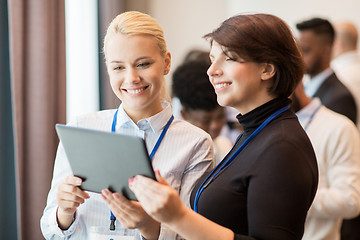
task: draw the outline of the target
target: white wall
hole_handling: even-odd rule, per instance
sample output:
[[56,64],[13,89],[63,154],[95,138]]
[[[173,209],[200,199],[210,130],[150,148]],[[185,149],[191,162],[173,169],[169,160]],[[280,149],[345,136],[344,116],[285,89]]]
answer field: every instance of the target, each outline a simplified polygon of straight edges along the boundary
[[172,65],[171,70],[166,79],[169,83],[172,73],[183,59],[188,51],[194,48],[199,48],[205,50],[209,50],[209,43],[201,37],[218,27],[221,22],[227,17],[227,6],[226,1],[220,0],[151,0],[149,8],[149,14],[157,20],[163,29],[168,46],[168,50],[172,53]]
[[320,17],[325,18],[333,22],[347,20],[352,21],[360,28],[360,0],[303,0],[299,1],[289,0],[211,0],[150,0],[150,4],[149,14],[155,18],[160,24],[164,30],[169,49],[173,56],[172,67],[173,71],[188,51],[196,47],[204,49],[209,49],[209,44],[201,37],[219,26],[222,21],[231,16],[241,13],[255,13],[259,12],[270,13],[279,16],[289,24],[296,34],[296,23],[315,17]]
[[[254,0],[250,1],[246,0],[168,0],[150,0],[150,4],[149,14],[155,18],[163,28],[168,45],[169,51],[172,53],[172,72],[182,60],[187,52],[193,48],[209,49],[209,44],[201,37],[219,26],[222,21],[231,16],[241,13],[256,13],[261,12],[274,14],[286,21],[297,35],[296,23],[315,17],[320,17],[325,18],[333,22],[346,20],[353,21],[360,28],[360,0],[304,0],[300,1],[288,0]],[[167,78],[168,83],[171,78],[171,71]]]
[[297,34],[296,23],[315,17],[319,17],[327,19],[331,22],[334,23],[338,21],[351,21],[355,23],[359,30],[360,24],[360,0],[303,0],[299,1],[289,0],[255,0],[251,1],[237,0],[228,0],[228,6],[227,11],[229,15],[233,15],[246,12],[257,13],[261,12],[273,14],[283,19],[292,27],[293,31]]

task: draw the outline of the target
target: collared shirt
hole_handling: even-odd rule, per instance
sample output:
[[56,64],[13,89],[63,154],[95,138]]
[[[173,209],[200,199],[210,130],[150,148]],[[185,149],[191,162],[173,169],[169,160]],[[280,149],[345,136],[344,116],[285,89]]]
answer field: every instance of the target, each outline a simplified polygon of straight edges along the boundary
[[325,79],[329,77],[333,72],[330,68],[327,68],[327,69],[323,71],[314,77],[310,79],[304,83],[304,89],[306,93],[307,96],[312,97],[313,97],[319,88],[325,80]]
[[308,105],[297,112],[296,113],[297,116],[300,123],[305,130],[310,123],[316,112],[322,104],[319,98],[314,98]]
[[[181,200],[188,206],[190,206],[189,199],[190,194],[196,182],[205,172],[213,168],[214,160],[212,143],[210,135],[198,128],[182,120],[174,119],[168,130],[153,159],[152,163],[154,169],[159,169],[162,175],[179,193]],[[72,174],[71,168],[67,159],[61,143],[60,142],[55,162],[53,178],[51,188],[48,196],[47,205],[44,211],[41,221],[41,228],[44,236],[47,239],[89,239],[88,233],[91,227],[109,227],[110,223],[110,210],[99,194],[94,193],[90,193],[90,198],[77,209],[75,220],[67,230],[63,231],[58,227],[56,218],[57,202],[56,197],[57,187],[65,177]],[[140,120],[136,125],[129,117],[124,110],[122,105],[120,105],[117,118],[116,131],[118,133],[134,136],[139,136],[145,139],[149,154],[154,146],[164,127],[172,115],[170,104],[163,103],[163,111],[149,118]],[[68,125],[107,131],[111,131],[112,120],[116,110],[112,109],[89,114],[79,117]],[[177,238],[176,234],[162,226],[160,237],[159,239],[173,239]],[[116,221],[117,229],[120,225],[120,222]]]
[[301,124],[305,129],[313,146],[317,159],[319,174],[319,180],[317,192],[311,207],[310,207],[305,224],[304,240],[316,239],[339,240],[341,223],[343,218],[351,218],[357,216],[360,211],[360,151],[359,147],[360,143],[360,139],[359,134],[353,122],[343,115],[334,112],[322,105],[320,99],[316,98],[312,100],[312,102],[296,113]]

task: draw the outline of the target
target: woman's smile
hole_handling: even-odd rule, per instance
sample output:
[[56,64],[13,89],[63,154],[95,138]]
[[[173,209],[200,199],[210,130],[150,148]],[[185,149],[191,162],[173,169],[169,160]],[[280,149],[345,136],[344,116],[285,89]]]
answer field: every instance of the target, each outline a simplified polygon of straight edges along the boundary
[[229,86],[233,83],[229,82],[223,82],[219,83],[214,83],[214,88],[216,93],[220,92],[228,88],[228,86]]
[[137,96],[142,95],[143,93],[149,86],[144,86],[146,87],[134,88],[123,88],[121,89],[130,95],[135,96]]

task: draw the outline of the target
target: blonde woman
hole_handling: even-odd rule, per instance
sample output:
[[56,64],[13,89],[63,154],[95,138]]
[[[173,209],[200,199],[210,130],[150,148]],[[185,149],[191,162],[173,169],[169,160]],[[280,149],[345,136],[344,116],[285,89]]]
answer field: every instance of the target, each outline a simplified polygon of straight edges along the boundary
[[[173,118],[170,104],[165,101],[165,82],[164,77],[170,70],[171,56],[167,49],[162,29],[156,21],[148,15],[138,12],[126,12],[119,15],[111,22],[104,40],[104,53],[111,86],[115,94],[122,102],[118,109],[106,110],[81,116],[70,123],[70,125],[120,133],[144,138],[152,161],[153,167],[160,170],[162,174],[177,192],[185,205],[189,206],[189,196],[197,180],[207,171],[213,167],[213,152],[211,139],[208,134],[184,121]],[[109,235],[126,235],[130,232],[125,228],[136,229],[147,239],[175,239],[175,234],[147,215],[138,202],[129,201],[118,193],[113,194],[121,205],[112,212],[100,194],[82,191],[79,187],[81,183],[81,179],[74,177],[60,142],[56,158],[51,189],[49,193],[47,204],[41,220],[41,229],[46,239],[108,239]],[[160,143],[159,148],[153,147]]]

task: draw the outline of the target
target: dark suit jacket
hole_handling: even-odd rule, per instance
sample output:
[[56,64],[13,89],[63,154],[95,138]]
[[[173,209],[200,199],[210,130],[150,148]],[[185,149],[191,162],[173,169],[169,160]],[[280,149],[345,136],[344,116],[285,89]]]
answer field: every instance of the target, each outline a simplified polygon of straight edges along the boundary
[[332,73],[322,84],[317,91],[313,97],[319,97],[323,105],[332,110],[338,113],[342,114],[346,116],[356,124],[357,118],[357,107],[353,96],[346,86],[342,84],[335,74],[336,73]]

